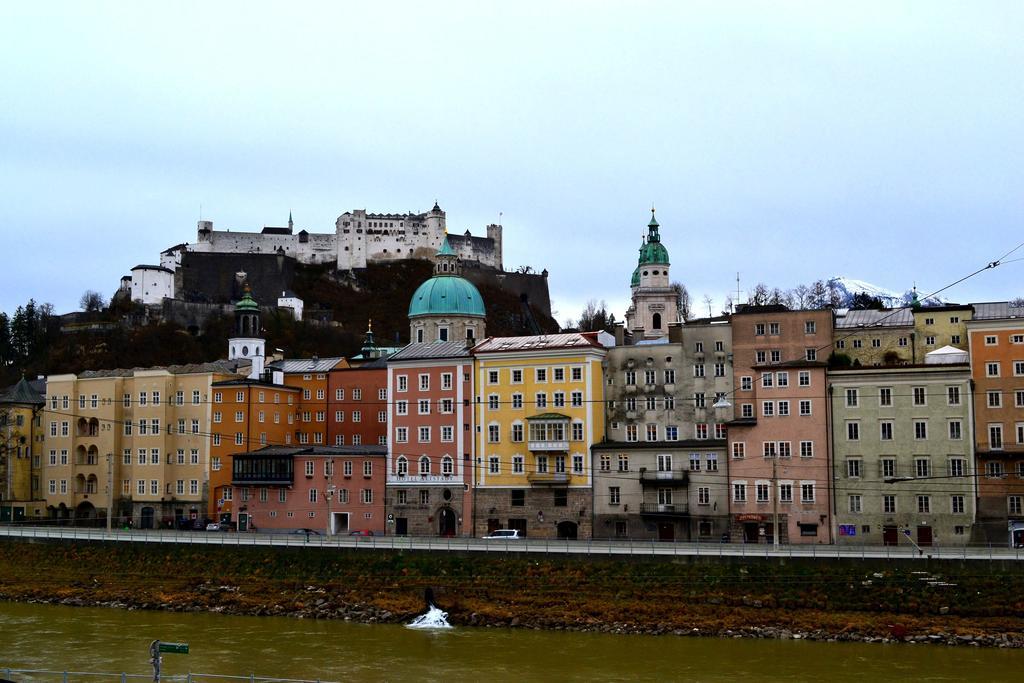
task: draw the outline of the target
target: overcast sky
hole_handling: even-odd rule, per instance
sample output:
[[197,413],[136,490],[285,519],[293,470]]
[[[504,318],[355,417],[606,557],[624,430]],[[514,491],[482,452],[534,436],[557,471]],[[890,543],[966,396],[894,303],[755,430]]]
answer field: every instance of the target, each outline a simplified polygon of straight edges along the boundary
[[[6,2],[0,5],[0,189],[6,249],[0,284],[0,309],[10,312],[31,296],[70,312],[86,288],[110,294],[133,265],[157,262],[161,249],[194,238],[199,211],[219,229],[252,230],[285,223],[292,209],[297,228],[328,233],[345,210],[425,211],[437,200],[447,212],[449,231],[480,233],[503,212],[505,265],[548,268],[558,320],[576,316],[588,299],[604,300],[620,318],[629,302],[629,280],[653,202],[671,258],[673,279],[685,284],[695,299],[714,296],[716,313],[739,273],[744,291],[758,282],[785,287],[842,274],[903,292],[915,282],[926,293],[954,281],[1024,242],[1021,218],[1024,201],[1024,2],[809,3],[759,2],[475,2],[461,3]],[[957,302],[996,300],[1024,295],[1023,260],[984,273],[946,293]]]

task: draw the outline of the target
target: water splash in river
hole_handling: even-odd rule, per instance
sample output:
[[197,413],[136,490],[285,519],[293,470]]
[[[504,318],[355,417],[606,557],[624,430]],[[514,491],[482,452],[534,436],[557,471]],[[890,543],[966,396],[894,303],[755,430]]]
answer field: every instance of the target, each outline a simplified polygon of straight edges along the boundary
[[420,629],[448,629],[453,628],[447,619],[448,613],[435,606],[431,606],[426,613],[416,617],[413,621],[406,625],[407,628]]

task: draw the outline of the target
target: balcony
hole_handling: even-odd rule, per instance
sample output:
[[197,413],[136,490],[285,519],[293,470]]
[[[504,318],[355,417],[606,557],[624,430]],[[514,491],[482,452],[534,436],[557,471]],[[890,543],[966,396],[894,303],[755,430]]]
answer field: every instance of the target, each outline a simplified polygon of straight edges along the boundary
[[687,470],[677,469],[661,471],[650,471],[641,469],[640,474],[640,480],[641,486],[648,487],[683,487],[688,486],[688,478],[689,474]]
[[552,412],[526,418],[528,422],[528,450],[536,452],[569,452],[569,416]]
[[660,516],[673,516],[677,517],[684,516],[688,516],[688,503],[682,503],[669,504],[653,503],[641,503],[640,513],[643,515]]
[[532,485],[540,485],[563,486],[568,485],[569,481],[569,474],[564,472],[555,473],[541,472],[532,472],[527,474],[527,480]]

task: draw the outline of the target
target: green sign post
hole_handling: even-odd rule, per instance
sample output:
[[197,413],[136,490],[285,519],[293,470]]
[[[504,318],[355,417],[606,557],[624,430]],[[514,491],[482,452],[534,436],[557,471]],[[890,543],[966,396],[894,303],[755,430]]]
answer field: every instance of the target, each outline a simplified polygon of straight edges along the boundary
[[160,653],[168,653],[189,654],[189,643],[181,643],[159,642],[158,648]]

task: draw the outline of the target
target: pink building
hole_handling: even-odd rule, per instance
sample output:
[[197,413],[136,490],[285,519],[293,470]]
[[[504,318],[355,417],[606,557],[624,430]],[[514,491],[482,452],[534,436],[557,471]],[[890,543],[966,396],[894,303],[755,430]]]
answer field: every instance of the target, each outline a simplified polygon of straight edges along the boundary
[[238,454],[233,457],[232,488],[235,496],[233,520],[239,531],[283,531],[306,528],[328,535],[345,535],[353,531],[370,530],[376,535],[384,535],[386,524],[384,485],[386,448],[382,446],[301,447],[271,446],[254,452]]
[[387,507],[394,520],[387,532],[397,534],[455,536],[472,534],[473,494],[471,490],[473,460],[473,363],[467,342],[412,343],[388,358],[388,407]]
[[780,542],[803,543],[830,543],[832,539],[829,488],[830,475],[825,358],[832,348],[832,313],[828,310],[790,310],[783,306],[745,306],[732,316],[734,387],[732,400],[734,415],[728,430],[731,531],[733,541],[772,543],[777,522]]

